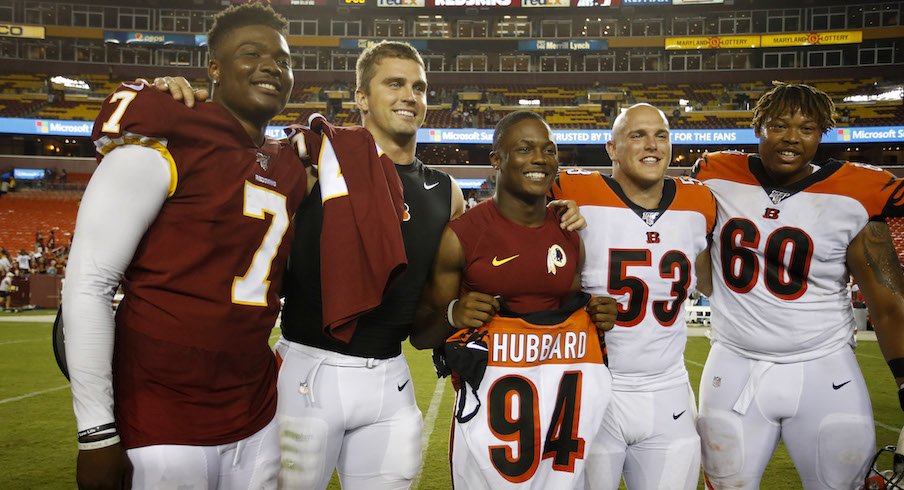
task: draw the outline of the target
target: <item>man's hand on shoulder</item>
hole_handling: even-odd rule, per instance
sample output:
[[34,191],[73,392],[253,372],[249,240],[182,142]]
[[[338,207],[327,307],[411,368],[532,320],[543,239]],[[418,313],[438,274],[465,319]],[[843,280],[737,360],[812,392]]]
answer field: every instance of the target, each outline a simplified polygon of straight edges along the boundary
[[133,469],[132,465],[127,456],[125,450],[121,444],[116,444],[98,449],[80,450],[77,459],[77,487],[82,490],[121,489],[126,490],[131,488]]
[[188,80],[181,76],[179,77],[156,77],[152,84],[143,79],[136,80],[137,83],[144,83],[153,87],[162,92],[168,92],[177,101],[182,101],[186,106],[190,108],[194,106],[196,101],[203,102],[207,100],[209,96],[208,90],[193,88]]
[[579,231],[587,227],[586,221],[580,211],[578,206],[574,200],[553,200],[548,203],[548,207],[553,208],[560,219],[560,228],[570,231]]

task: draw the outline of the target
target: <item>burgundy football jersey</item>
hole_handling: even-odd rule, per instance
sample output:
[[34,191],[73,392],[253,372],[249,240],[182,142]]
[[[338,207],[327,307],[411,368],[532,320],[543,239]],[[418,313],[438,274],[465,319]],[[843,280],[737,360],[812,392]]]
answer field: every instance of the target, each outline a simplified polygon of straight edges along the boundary
[[563,299],[570,295],[580,259],[580,239],[577,233],[561,230],[559,220],[553,211],[548,209],[544,224],[538,228],[525,227],[514,223],[501,215],[493,199],[480,203],[449,225],[459,238],[467,262],[462,279],[462,291],[472,291],[501,296],[511,310],[523,313],[558,309]]
[[306,190],[305,169],[289,146],[271,139],[258,148],[232,114],[219,103],[208,102],[191,109],[150,87],[124,85],[105,100],[92,132],[100,158],[120,145],[140,145],[155,149],[169,162],[172,176],[169,196],[140,243],[123,279],[125,298],[117,310],[113,381],[117,424],[126,448],[158,444],[214,445],[232,442],[253,434],[272,420],[276,405],[276,362],[267,342],[279,310],[278,293],[292,235],[292,217]]

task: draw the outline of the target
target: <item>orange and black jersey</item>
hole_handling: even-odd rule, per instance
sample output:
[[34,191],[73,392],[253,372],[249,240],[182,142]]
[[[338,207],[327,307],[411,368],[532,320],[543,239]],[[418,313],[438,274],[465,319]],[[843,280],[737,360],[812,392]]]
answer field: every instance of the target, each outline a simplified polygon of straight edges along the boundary
[[799,362],[819,358],[846,347],[855,325],[850,306],[847,259],[849,246],[869,222],[902,215],[904,211],[904,182],[886,171],[869,165],[831,160],[814,167],[810,175],[788,186],[778,186],[770,178],[759,155],[733,152],[719,152],[704,156],[697,164],[696,174],[713,192],[718,202],[718,215],[712,249],[713,277],[713,339],[738,354],[750,358],[773,362]]
[[585,261],[581,279],[583,291],[613,297],[619,302],[615,328],[605,334],[609,350],[609,366],[613,376],[613,390],[659,390],[688,382],[682,358],[686,342],[684,303],[696,284],[695,260],[707,248],[716,217],[716,204],[711,191],[695,179],[666,177],[663,182],[662,196],[655,207],[647,209],[631,201],[616,180],[598,173],[575,169],[560,172],[552,188],[555,198],[576,200],[588,226],[580,232],[585,244]]

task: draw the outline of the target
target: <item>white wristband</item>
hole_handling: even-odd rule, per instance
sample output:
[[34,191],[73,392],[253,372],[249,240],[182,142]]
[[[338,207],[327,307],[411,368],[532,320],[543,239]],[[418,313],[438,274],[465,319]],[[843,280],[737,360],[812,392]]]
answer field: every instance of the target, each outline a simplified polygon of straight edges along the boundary
[[91,450],[98,449],[111,446],[120,443],[121,440],[119,435],[115,435],[115,436],[97,441],[84,443],[80,442],[78,444],[78,450]]
[[460,299],[456,298],[449,303],[447,310],[447,320],[449,324],[453,327],[455,327],[455,324],[452,316],[452,312],[455,305],[456,304],[457,304],[459,300]]

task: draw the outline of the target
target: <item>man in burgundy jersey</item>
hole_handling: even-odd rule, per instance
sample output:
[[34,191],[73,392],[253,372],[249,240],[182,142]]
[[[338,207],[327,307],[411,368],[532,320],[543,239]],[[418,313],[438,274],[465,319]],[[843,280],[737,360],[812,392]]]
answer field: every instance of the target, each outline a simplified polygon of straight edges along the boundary
[[[321,260],[321,233],[328,225],[322,201],[329,198],[321,182],[298,209],[292,255],[284,289],[286,298],[282,319],[282,337],[275,348],[283,360],[280,371],[278,416],[282,438],[281,486],[325,489],[335,469],[344,488],[407,488],[420,467],[422,418],[411,387],[409,370],[401,346],[415,324],[432,315],[424,314],[429,308],[420,308],[421,292],[428,278],[445,223],[464,212],[463,196],[456,182],[445,173],[428,167],[416,158],[416,134],[426,115],[426,76],[421,56],[407,44],[386,41],[365,50],[358,59],[356,98],[364,124],[376,143],[394,162],[405,193],[405,212],[401,227],[409,268],[389,290],[378,307],[359,318],[352,338],[346,343],[331,337],[322,330],[324,301],[336,301],[325,294],[320,274],[333,270]],[[155,79],[155,85],[189,104],[204,97],[203,90],[195,94],[183,78]],[[574,229],[584,223],[573,202],[563,204],[562,226]],[[383,457],[391,449],[396,458]]]
[[[507,309],[521,314],[559,309],[580,287],[580,270],[583,259],[582,243],[577,233],[561,228],[554,211],[546,207],[546,197],[558,169],[558,154],[551,130],[539,114],[519,110],[504,117],[496,127],[491,162],[497,173],[497,188],[493,199],[485,201],[447,225],[441,240],[429,288],[434,307],[448,312],[448,324],[416,329],[412,336],[411,343],[420,348],[437,346],[458,328],[491,327],[504,299]],[[487,415],[456,423],[451,459],[453,479],[457,485],[468,488],[496,488],[517,485],[564,488],[582,483],[584,444],[561,454],[572,463],[560,464],[558,451],[546,443],[544,451],[557,454],[552,461],[529,457],[541,443],[533,438],[517,437],[518,461],[486,461],[486,446],[514,441],[512,433],[495,440],[495,419],[520,420],[526,413],[513,414],[495,409],[492,401],[485,400]],[[586,369],[588,406],[601,417],[608,402],[611,379],[602,361],[585,363],[586,359],[575,356],[566,360],[577,370]],[[611,329],[615,315],[615,301],[606,297],[595,297],[587,303],[584,324],[594,321],[600,330]],[[553,402],[559,395],[548,387],[532,395],[539,400],[530,410],[540,410],[540,420],[549,420]],[[599,419],[592,423],[589,414],[581,428],[585,433],[567,433],[577,441],[591,441],[599,427]],[[546,381],[562,374],[540,371],[531,375],[536,385],[551,385]],[[578,432],[580,406],[570,405],[567,418]],[[532,468],[528,471],[512,471],[512,466]],[[550,369],[561,369],[560,362],[551,362]],[[506,379],[511,377],[501,372],[493,375]],[[488,344],[489,351],[504,347]],[[507,366],[515,370],[528,366]]]
[[[100,162],[81,203],[64,292],[67,357],[79,435],[77,478],[80,488],[158,488],[162,486],[201,488],[275,488],[279,462],[278,434],[275,425],[277,364],[267,342],[279,309],[280,271],[284,269],[292,233],[291,217],[307,190],[305,169],[287,145],[265,138],[266,125],[284,108],[294,83],[283,18],[267,6],[248,4],[229,8],[217,15],[209,36],[210,63],[207,71],[214,85],[213,100],[192,110],[164,94],[143,85],[124,84],[105,101],[93,129]],[[126,294],[114,320],[109,303],[120,281]]]

